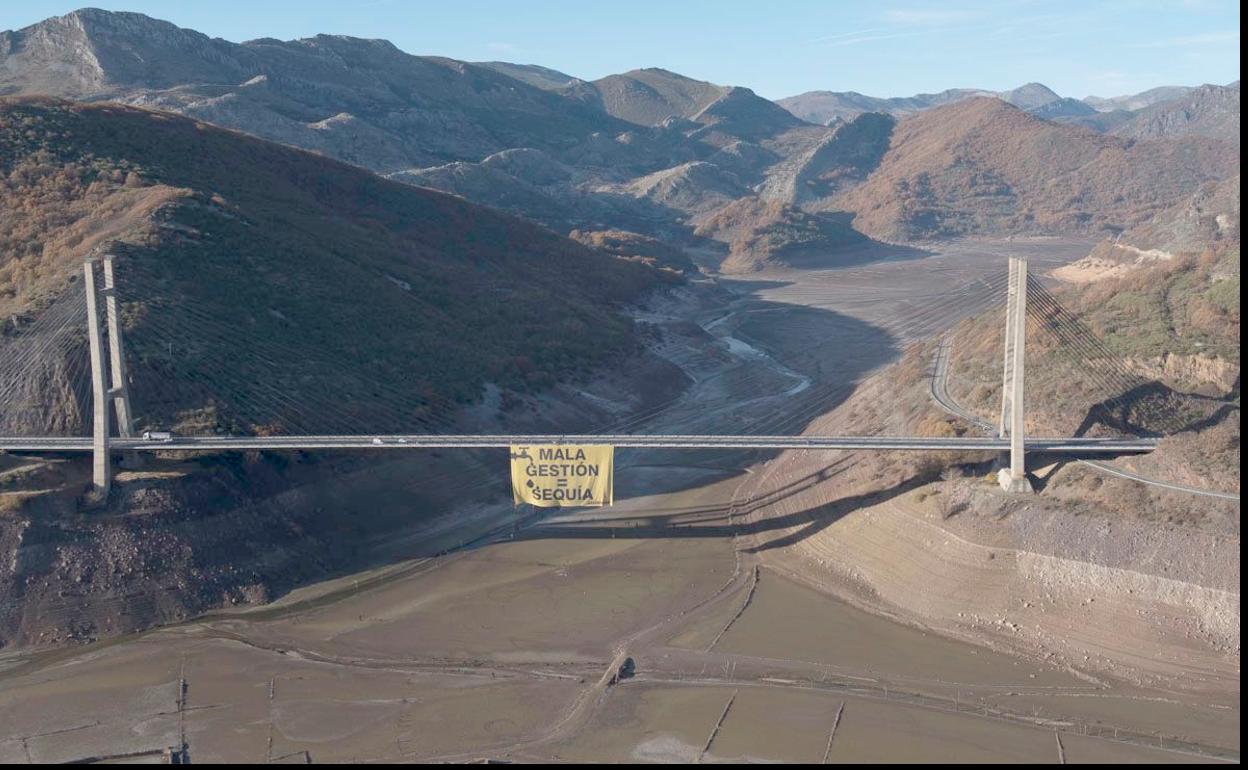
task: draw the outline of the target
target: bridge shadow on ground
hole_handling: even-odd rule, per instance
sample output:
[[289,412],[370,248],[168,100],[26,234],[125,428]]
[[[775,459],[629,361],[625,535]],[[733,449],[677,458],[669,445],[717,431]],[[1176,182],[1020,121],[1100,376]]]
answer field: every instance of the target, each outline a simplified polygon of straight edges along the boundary
[[1239,380],[1238,375],[1232,389],[1226,396],[1218,397],[1176,390],[1159,381],[1153,381],[1142,383],[1116,396],[1104,400],[1094,405],[1074,432],[1074,436],[1083,436],[1100,427],[1128,435],[1144,437],[1160,437],[1179,433],[1200,431],[1217,424],[1238,408]]
[[681,508],[656,508],[637,513],[589,520],[548,522],[529,527],[516,535],[521,540],[562,539],[652,539],[770,537],[743,550],[749,553],[757,553],[795,544],[822,531],[854,511],[893,499],[929,482],[931,478],[916,476],[885,489],[849,495],[799,511],[775,516],[756,515],[767,509],[839,476],[857,462],[855,456],[846,456],[800,479],[734,504]]
[[[1240,379],[1237,375],[1231,390],[1221,397],[1176,390],[1159,381],[1145,382],[1118,395],[1102,401],[1091,407],[1072,435],[1079,437],[1107,431],[1113,434],[1152,438],[1163,438],[1185,433],[1197,433],[1220,424],[1239,410]],[[1080,460],[1101,461],[1115,459],[1120,455],[1090,454],[1071,454],[1053,455],[1041,453],[1028,453],[1028,467],[1049,467],[1045,475],[1029,474],[1037,491],[1044,491],[1065,467]]]

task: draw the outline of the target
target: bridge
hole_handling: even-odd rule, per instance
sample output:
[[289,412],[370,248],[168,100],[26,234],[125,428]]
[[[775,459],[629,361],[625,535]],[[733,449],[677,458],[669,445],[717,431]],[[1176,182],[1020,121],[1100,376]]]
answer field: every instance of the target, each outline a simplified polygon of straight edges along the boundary
[[[45,311],[50,329],[85,328],[89,364],[77,375],[89,378],[91,429],[90,436],[0,435],[0,451],[90,453],[93,457],[93,482],[97,495],[107,496],[112,478],[111,459],[114,452],[269,450],[389,450],[505,448],[517,444],[606,444],[626,448],[723,450],[974,451],[999,452],[1007,456],[998,477],[1002,487],[1011,492],[1030,491],[1026,470],[1027,452],[1079,456],[1148,453],[1157,447],[1157,436],[1075,437],[1038,437],[1025,434],[1027,318],[1037,312],[1029,307],[1029,295],[1038,291],[1041,304],[1057,301],[1028,275],[1027,262],[1011,257],[1005,285],[1007,299],[1002,368],[1002,395],[998,423],[991,435],[942,437],[910,436],[717,435],[640,435],[631,433],[466,435],[436,433],[352,434],[284,433],[280,435],[174,435],[161,432],[135,435],[115,257],[107,254],[101,259],[84,262],[81,303],[76,295]],[[35,357],[56,351],[56,345],[32,334],[24,366],[15,366],[18,378],[31,370]],[[0,380],[0,410],[23,388]],[[1070,321],[1052,321],[1060,312],[1051,306],[1040,311],[1057,328]],[[97,287],[97,272],[102,271],[103,287]]]
[[[817,450],[1010,451],[1010,438],[978,437],[929,438],[925,437],[781,436],[727,435],[701,436],[613,434],[526,434],[455,436],[411,434],[405,435],[353,436],[314,435],[267,437],[205,437],[181,436],[168,439],[110,438],[108,445],[112,451],[187,451],[357,449],[361,450],[408,449],[472,449],[505,448],[519,444],[605,444],[625,448],[786,450]],[[1031,438],[1025,442],[1030,451],[1048,453],[1097,454],[1125,454],[1151,451],[1156,445],[1156,439],[1074,438]],[[0,451],[95,452],[93,437],[75,438],[39,437],[20,438],[0,437]]]

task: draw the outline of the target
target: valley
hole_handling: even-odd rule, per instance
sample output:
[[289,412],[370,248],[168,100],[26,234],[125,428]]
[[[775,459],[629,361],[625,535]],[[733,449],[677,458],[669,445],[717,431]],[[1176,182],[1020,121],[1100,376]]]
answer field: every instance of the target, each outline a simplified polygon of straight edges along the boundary
[[[517,519],[508,502],[423,515],[391,552],[392,564],[292,591],[269,606],[212,613],[193,621],[79,648],[5,655],[0,676],[0,757],[52,761],[153,751],[185,741],[193,761],[556,760],[898,759],[938,756],[1033,761],[1086,758],[1177,761],[1238,756],[1238,674],[1224,654],[1199,639],[1167,637],[1166,624],[1134,621],[1144,647],[1160,645],[1187,660],[1181,680],[1106,640],[1119,613],[1171,613],[1177,608],[1142,577],[1129,600],[1096,577],[1102,555],[1074,556],[1061,583],[1052,583],[1024,629],[1018,595],[998,608],[991,590],[1051,545],[1010,525],[935,520],[921,487],[881,493],[874,461],[849,455],[792,452],[771,456],[620,453],[616,507]],[[943,306],[938,297],[993,268],[1004,250],[1028,252],[1034,264],[1057,268],[1087,252],[1087,241],[922,243],[927,256],[880,257],[862,266],[725,281],[729,293],[692,311],[687,289],[642,311],[651,322],[698,317],[710,346],[667,335],[659,353],[684,370],[693,384],[637,428],[673,432],[715,432],[746,423],[761,430],[852,431],[856,402],[897,358],[901,344],[930,337],[975,310],[974,294]],[[947,607],[921,606],[906,597],[915,575],[953,582]],[[1237,590],[1200,570],[1179,578],[1188,592]],[[636,662],[634,677],[607,682],[626,656]],[[906,276],[870,298],[881,272]],[[905,742],[880,740],[880,730],[907,730]],[[501,477],[502,458],[490,458],[490,470]]]

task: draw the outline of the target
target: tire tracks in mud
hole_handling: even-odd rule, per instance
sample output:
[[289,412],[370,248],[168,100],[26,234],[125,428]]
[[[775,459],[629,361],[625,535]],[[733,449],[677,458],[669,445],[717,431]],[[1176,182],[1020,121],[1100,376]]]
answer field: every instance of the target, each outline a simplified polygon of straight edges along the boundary
[[704,652],[711,652],[737,620],[744,614],[751,604],[755,594],[759,580],[760,572],[759,566],[755,564],[751,573],[751,577],[746,596],[740,607],[717,634],[711,642],[705,649]]

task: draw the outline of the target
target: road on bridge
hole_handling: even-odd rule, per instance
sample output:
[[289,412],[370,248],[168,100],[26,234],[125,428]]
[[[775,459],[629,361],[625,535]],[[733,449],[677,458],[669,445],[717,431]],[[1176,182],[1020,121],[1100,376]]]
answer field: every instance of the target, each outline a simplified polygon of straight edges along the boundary
[[[623,448],[799,450],[896,450],[929,451],[937,450],[994,451],[1009,450],[1009,440],[993,437],[955,437],[947,438],[911,437],[696,435],[621,435],[599,434],[567,435],[444,435],[413,434],[409,435],[212,437],[178,436],[162,440],[135,438],[111,438],[109,444],[113,450],[167,451],[178,450],[206,451],[250,450],[505,448],[520,444],[607,444]],[[1150,452],[1156,447],[1153,439],[1078,438],[1028,438],[1028,449],[1045,452],[1114,454]],[[90,452],[93,446],[91,438],[21,437],[2,437],[0,441],[0,451],[21,451]]]

